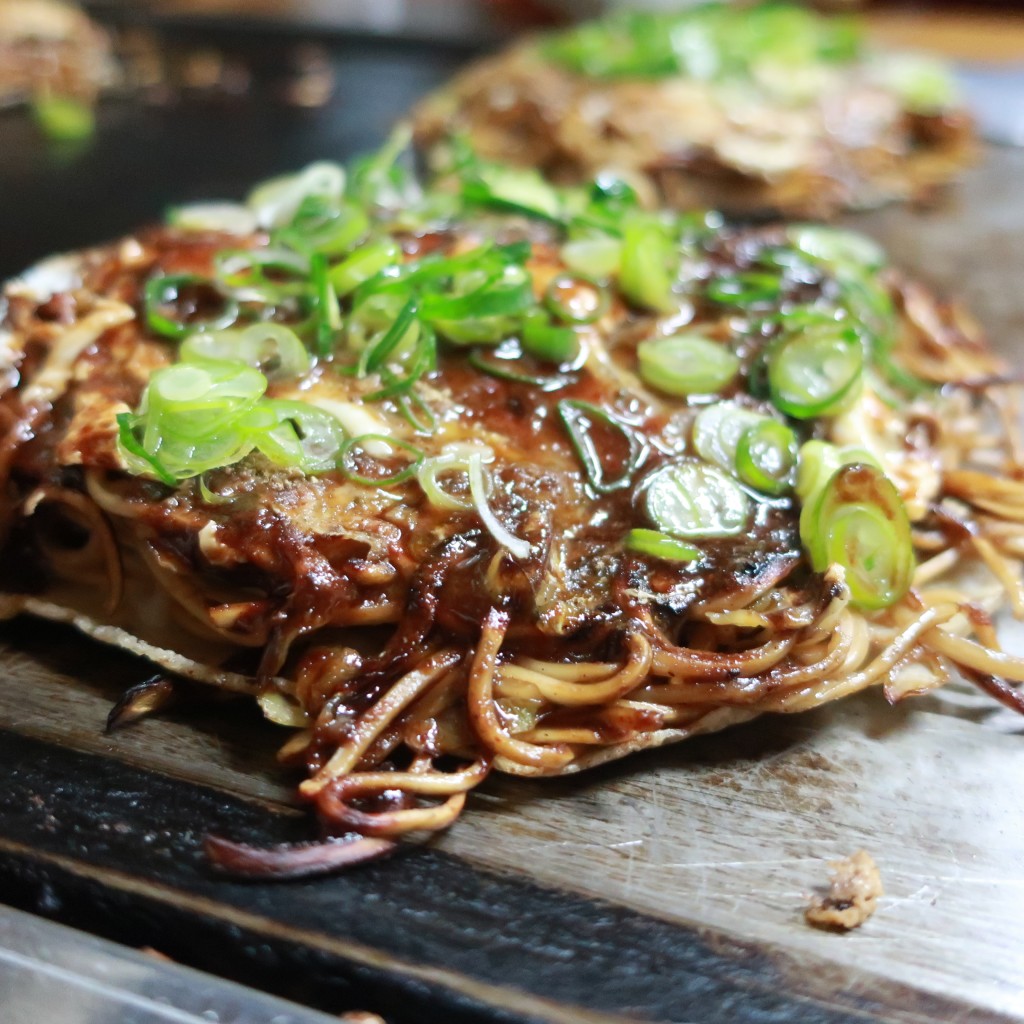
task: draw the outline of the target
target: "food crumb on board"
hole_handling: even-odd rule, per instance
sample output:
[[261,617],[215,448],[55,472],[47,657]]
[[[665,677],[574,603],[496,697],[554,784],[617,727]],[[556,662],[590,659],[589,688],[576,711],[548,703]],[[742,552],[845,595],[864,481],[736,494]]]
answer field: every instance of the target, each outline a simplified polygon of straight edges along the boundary
[[830,864],[833,874],[828,893],[822,897],[817,898],[805,912],[806,921],[813,926],[825,929],[848,931],[861,925],[874,913],[878,899],[884,892],[878,868],[872,857],[865,850],[859,850],[851,856]]

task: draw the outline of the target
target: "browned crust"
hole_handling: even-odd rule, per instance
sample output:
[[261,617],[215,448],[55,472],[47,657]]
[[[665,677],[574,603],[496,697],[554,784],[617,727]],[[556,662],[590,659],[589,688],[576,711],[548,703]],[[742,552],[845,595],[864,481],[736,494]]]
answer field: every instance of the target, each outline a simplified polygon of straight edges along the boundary
[[[857,106],[872,102],[887,108],[873,136],[866,143],[846,144],[825,123],[835,115],[813,102],[800,111],[762,105],[747,113],[721,108],[692,83],[672,79],[596,81],[546,62],[530,42],[477,62],[415,108],[413,116],[418,145],[433,152],[454,134],[464,134],[484,158],[536,167],[558,182],[586,182],[605,169],[620,173],[639,186],[649,200],[682,209],[709,207],[737,215],[831,218],[845,209],[872,207],[892,200],[928,201],[974,159],[976,146],[971,118],[962,109],[926,117],[901,111],[878,90],[856,87],[865,95],[837,93],[847,121],[853,121]],[[794,155],[792,139],[803,136],[800,154]]]

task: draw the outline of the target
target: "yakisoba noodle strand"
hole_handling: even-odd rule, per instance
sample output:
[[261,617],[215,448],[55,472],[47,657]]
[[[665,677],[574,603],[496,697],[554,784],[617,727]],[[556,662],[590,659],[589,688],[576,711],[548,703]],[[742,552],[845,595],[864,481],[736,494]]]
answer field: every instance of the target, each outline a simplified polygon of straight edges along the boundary
[[1011,378],[966,317],[895,274],[869,239],[812,225],[729,229],[716,216],[649,213],[626,184],[605,178],[588,190],[565,190],[466,158],[455,177],[422,190],[387,151],[345,174],[327,163],[258,188],[247,205],[180,210],[172,223],[10,284],[2,327],[5,609],[59,618],[182,673],[258,699],[266,715],[290,731],[280,756],[308,771],[299,794],[317,810],[328,844],[261,851],[211,838],[209,854],[226,868],[270,877],[332,870],[389,852],[400,835],[447,828],[490,771],[554,776],[772,712],[799,712],[877,685],[894,701],[961,677],[1020,711],[1024,660],[1000,650],[992,616],[1002,607],[1021,613],[1024,508]]

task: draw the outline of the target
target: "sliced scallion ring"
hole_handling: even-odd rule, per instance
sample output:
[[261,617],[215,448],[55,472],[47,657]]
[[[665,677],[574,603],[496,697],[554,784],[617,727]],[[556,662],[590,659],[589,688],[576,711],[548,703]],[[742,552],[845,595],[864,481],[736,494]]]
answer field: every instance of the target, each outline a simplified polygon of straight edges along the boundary
[[269,379],[297,378],[309,370],[311,363],[309,354],[294,331],[285,325],[267,322],[252,325],[243,329],[233,328],[189,335],[178,350],[182,362],[239,360],[260,371]]
[[178,483],[177,478],[166,468],[158,457],[145,449],[135,433],[138,418],[129,413],[118,413],[115,418],[119,429],[118,441],[121,452],[131,472],[154,476],[163,483],[173,487]]
[[560,364],[572,362],[577,356],[580,348],[578,337],[573,328],[553,325],[543,311],[538,310],[524,317],[521,335],[522,346],[526,351],[540,359],[550,362]]
[[894,485],[877,467],[861,463],[841,466],[818,494],[808,516],[801,516],[801,537],[815,571],[822,572],[836,562],[843,567],[853,603],[858,607],[874,610],[891,606],[906,594],[911,584],[915,563],[911,529],[904,505]]
[[539,388],[547,392],[558,390],[566,385],[571,378],[562,372],[551,376],[543,376],[531,374],[522,369],[520,363],[522,352],[518,346],[510,350],[507,342],[494,349],[485,349],[478,347],[471,349],[467,359],[468,363],[475,369],[490,376],[516,383]]
[[765,418],[760,422],[747,428],[739,438],[736,453],[736,470],[740,480],[766,495],[779,495],[791,486],[799,452],[796,435],[791,428],[775,420]]
[[695,451],[702,459],[730,472],[734,470],[736,463],[736,454],[741,436],[749,429],[763,422],[767,417],[729,401],[724,401],[707,406],[698,413],[693,426],[693,443]]
[[401,250],[397,243],[391,239],[368,242],[357,249],[343,261],[330,269],[329,278],[337,294],[343,297],[349,294],[365,282],[375,277],[387,268],[395,265],[401,261]]
[[619,277],[619,287],[624,296],[637,306],[666,314],[675,311],[679,304],[673,292],[674,276],[669,270],[675,256],[674,248],[666,230],[660,223],[640,221],[626,224],[623,239]]
[[489,164],[476,166],[463,184],[463,194],[467,200],[496,208],[525,213],[530,216],[555,220],[559,218],[561,203],[557,192],[538,171],[528,168],[515,168]]
[[[599,493],[607,493],[627,487],[647,454],[647,446],[636,431],[599,407],[581,400],[562,399],[557,406],[558,414],[584,470],[589,485]],[[609,476],[602,455],[608,447],[597,440],[597,431],[608,431],[613,439],[626,448],[618,475]]]
[[[396,486],[414,477],[423,463],[425,456],[422,450],[411,444],[396,438],[378,434],[365,434],[350,439],[343,444],[339,453],[339,466],[353,482],[366,486],[381,487]],[[396,458],[401,450],[408,458],[404,465],[395,471],[371,476],[361,473],[357,455],[362,451],[364,458],[369,456],[367,447],[368,442],[375,448],[385,446]],[[381,456],[374,455],[374,460],[379,463],[383,461]]]
[[749,528],[752,505],[751,499],[734,479],[718,467],[693,459],[680,459],[660,467],[642,483],[646,511],[652,523],[660,530],[673,536],[696,539],[728,537],[744,532]]
[[272,179],[256,187],[248,196],[247,205],[254,213],[260,226],[266,228],[281,228],[291,223],[304,200],[313,196],[335,203],[340,202],[345,186],[345,171],[340,165],[324,161],[319,161],[309,165],[300,172]]
[[168,223],[181,230],[192,232],[220,232],[236,235],[247,235],[255,231],[257,227],[256,215],[248,208],[240,204],[214,201],[194,203],[172,209],[168,215]]
[[708,282],[705,291],[706,296],[717,303],[745,307],[777,301],[782,293],[782,282],[778,275],[762,272],[748,271],[715,278]]
[[642,342],[637,351],[641,378],[650,386],[671,395],[711,394],[721,391],[734,380],[740,369],[740,359],[725,345],[693,333]]
[[336,468],[339,454],[345,442],[345,433],[339,421],[327,411],[305,402],[279,399],[263,401],[256,409],[257,417],[251,417],[252,427],[261,426],[256,435],[256,445],[263,454],[279,465],[297,468],[306,473],[324,472]]
[[214,278],[220,291],[242,301],[273,305],[307,294],[310,263],[308,255],[295,252],[282,246],[270,246],[262,248],[223,250],[214,256]]
[[878,270],[886,264],[885,252],[876,242],[862,234],[842,229],[812,224],[798,224],[790,227],[787,232],[791,244],[800,252],[818,262],[834,269],[853,267],[874,271]]
[[556,276],[549,283],[544,295],[544,302],[550,312],[561,321],[568,324],[589,324],[594,322],[606,313],[610,305],[608,290],[592,279],[581,274],[573,274],[563,273]]
[[619,272],[623,246],[622,240],[608,235],[601,234],[572,240],[561,246],[561,257],[570,270],[587,276],[593,279],[606,279]]
[[[145,284],[144,297],[147,324],[155,332],[165,337],[180,339],[196,331],[223,329],[234,324],[239,316],[239,305],[235,299],[216,294],[209,281],[196,275],[180,274],[153,277]],[[219,312],[207,317],[196,316],[198,301],[184,302],[186,294],[204,291],[210,292],[221,308]]]
[[855,332],[838,324],[812,328],[786,337],[770,352],[768,359],[768,385],[772,402],[780,411],[799,419],[808,419],[837,412],[849,400],[856,396],[863,376],[864,358],[862,342]]
[[701,558],[701,550],[665,532],[643,528],[634,528],[628,532],[624,542],[626,549],[636,553],[666,560],[689,562]]

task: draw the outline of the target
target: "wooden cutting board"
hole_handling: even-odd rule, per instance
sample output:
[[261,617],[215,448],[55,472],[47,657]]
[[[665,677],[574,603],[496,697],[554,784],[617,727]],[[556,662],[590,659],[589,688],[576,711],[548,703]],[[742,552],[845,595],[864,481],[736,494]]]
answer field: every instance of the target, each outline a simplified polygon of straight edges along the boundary
[[[55,627],[18,620],[0,631],[0,899],[335,1012],[355,1007],[376,1010],[395,1024],[552,1021],[793,1022],[953,1021],[964,1024],[1024,1019],[1024,729],[1021,722],[974,694],[953,692],[889,708],[877,693],[796,718],[768,717],[721,735],[642,755],[569,781],[488,780],[457,825],[435,843],[333,879],[274,885],[241,884],[211,875],[198,848],[207,831],[260,842],[309,835],[308,823],[291,802],[294,779],[273,764],[278,733],[245,705],[200,704],[108,736],[102,731],[108,709],[125,687],[148,676],[147,666]],[[968,301],[1002,350],[1019,361],[1024,330],[1024,199],[1024,152],[993,150],[948,201],[933,211],[884,210],[855,220],[921,278]],[[863,847],[879,862],[887,892],[874,919],[849,936],[813,932],[801,918],[808,897],[827,880],[827,862]],[[333,137],[315,124],[300,138],[303,153]],[[432,72],[411,76],[416,89],[429,84]]]

